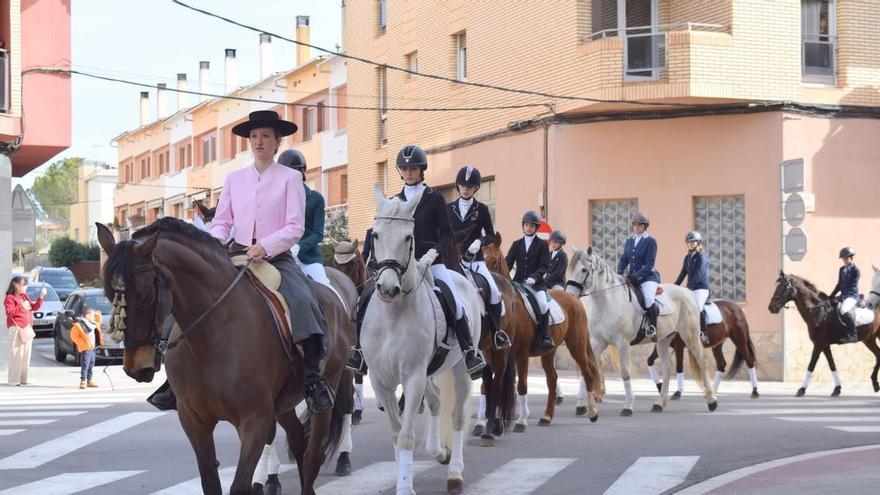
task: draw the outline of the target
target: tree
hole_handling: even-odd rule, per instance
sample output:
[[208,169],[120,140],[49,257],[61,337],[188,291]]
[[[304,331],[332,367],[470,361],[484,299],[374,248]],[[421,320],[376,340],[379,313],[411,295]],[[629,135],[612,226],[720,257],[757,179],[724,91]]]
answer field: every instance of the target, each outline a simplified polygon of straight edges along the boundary
[[49,258],[52,264],[57,267],[69,267],[83,259],[83,251],[80,245],[75,241],[68,237],[63,237],[54,241],[51,246],[49,252]]
[[78,201],[78,173],[79,167],[83,160],[82,158],[66,158],[52,164],[41,177],[36,178],[30,192],[39,205],[39,209],[52,221],[67,225],[69,221],[69,215],[70,205]]

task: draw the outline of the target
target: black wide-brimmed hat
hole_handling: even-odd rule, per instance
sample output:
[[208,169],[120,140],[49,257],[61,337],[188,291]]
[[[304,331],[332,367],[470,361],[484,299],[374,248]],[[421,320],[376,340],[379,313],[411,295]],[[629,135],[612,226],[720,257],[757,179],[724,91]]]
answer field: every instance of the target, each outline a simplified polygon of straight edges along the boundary
[[281,119],[277,112],[269,110],[262,110],[249,113],[249,120],[236,125],[232,128],[232,133],[242,137],[249,138],[251,130],[259,128],[272,128],[277,129],[281,136],[287,136],[296,132],[297,127],[294,123]]

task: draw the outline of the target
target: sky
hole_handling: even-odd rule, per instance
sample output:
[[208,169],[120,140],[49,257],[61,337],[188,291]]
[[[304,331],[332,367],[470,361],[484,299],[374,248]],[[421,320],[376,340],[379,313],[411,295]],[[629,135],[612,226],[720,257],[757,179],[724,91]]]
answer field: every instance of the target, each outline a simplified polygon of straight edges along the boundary
[[[231,47],[237,50],[239,86],[259,80],[259,34],[175,5],[169,0],[77,0],[72,3],[71,23],[72,67],[78,70],[151,84],[166,82],[169,88],[176,88],[176,73],[187,73],[190,90],[198,90],[199,61],[210,60],[212,92],[224,92],[224,50]],[[110,142],[112,138],[139,125],[139,93],[147,89],[73,75],[72,83],[72,143],[69,149],[20,179],[13,179],[13,187],[20,183],[27,189],[49,164],[62,158],[77,156],[117,164],[117,152]],[[310,15],[311,44],[332,49],[341,41],[341,21],[340,0],[183,0],[189,4],[294,39],[296,15]],[[273,38],[273,72],[294,68],[296,45]],[[171,112],[176,110],[177,94],[169,92],[167,100]],[[150,96],[152,120],[156,118],[156,95],[153,89]]]

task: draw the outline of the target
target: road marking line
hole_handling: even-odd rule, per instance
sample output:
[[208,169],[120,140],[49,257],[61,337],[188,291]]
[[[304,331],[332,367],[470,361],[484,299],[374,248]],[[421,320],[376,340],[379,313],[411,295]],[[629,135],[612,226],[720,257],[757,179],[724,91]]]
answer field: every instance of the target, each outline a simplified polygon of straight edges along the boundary
[[763,401],[742,402],[736,403],[725,402],[724,405],[728,407],[735,408],[743,407],[748,408],[768,408],[768,406],[777,407],[813,407],[817,406],[822,407],[847,407],[872,405],[873,403],[866,401],[839,401],[827,400],[807,403],[797,401],[775,402],[768,404],[762,403]]
[[876,425],[872,426],[826,426],[826,428],[852,433],[880,433],[880,425]]
[[812,414],[857,414],[880,413],[880,408],[876,407],[870,408],[848,408],[842,407],[840,408],[817,408],[813,409],[807,408],[776,409],[768,408],[744,410],[723,411],[719,411],[708,413],[698,413],[696,414],[725,415],[789,415]]
[[474,485],[466,488],[466,492],[474,494],[487,495],[528,495],[543,485],[561,471],[573,463],[577,459],[571,458],[519,458],[511,461],[497,469],[481,479]]
[[15,487],[0,491],[0,495],[18,495],[28,493],[38,493],[42,495],[70,495],[88,490],[146,472],[143,470],[133,471],[89,472],[83,473],[65,473]]
[[19,411],[28,410],[32,411],[45,410],[54,410],[87,409],[99,409],[109,407],[112,405],[110,404],[60,404],[58,405],[26,405],[4,406],[0,406],[0,411]]
[[[386,461],[372,464],[355,471],[348,477],[338,479],[325,484],[316,489],[317,495],[350,495],[354,493],[373,494],[381,493],[396,486],[397,478],[397,463],[393,461]],[[414,477],[432,467],[439,466],[435,461],[416,461],[412,467]]]
[[828,422],[833,423],[856,422],[880,422],[880,417],[876,416],[818,416],[814,417],[775,417],[772,419],[794,422]]
[[710,493],[714,490],[746,477],[768,470],[798,462],[805,461],[832,455],[880,449],[880,444],[874,444],[865,446],[847,448],[814,452],[770,461],[749,466],[726,473],[697,483],[677,492],[676,495],[702,495]]
[[162,412],[133,412],[116,417],[62,436],[17,453],[0,460],[0,470],[17,469],[28,469],[35,468],[115,434],[166,414]]
[[698,460],[700,456],[665,456],[661,457],[640,457],[621,475],[609,489],[605,491],[605,495],[626,495],[631,494],[650,495],[662,493],[678,485],[684,481]]
[[58,420],[55,419],[37,419],[33,420],[0,420],[0,426],[22,426],[43,425],[52,423]]
[[[201,478],[197,477],[172,486],[152,493],[152,495],[197,495],[202,494]],[[230,487],[234,478],[236,466],[230,466],[219,470],[221,487]],[[287,472],[296,469],[296,466],[291,464],[284,464],[280,466],[279,474]],[[225,489],[224,493],[229,491]]]
[[8,436],[16,434],[20,432],[25,431],[24,429],[0,429],[0,436]]
[[17,412],[0,412],[0,417],[36,417],[59,416],[74,416],[86,413],[87,412],[78,410],[74,411],[68,410],[59,410],[57,411],[39,411],[31,412],[27,411]]

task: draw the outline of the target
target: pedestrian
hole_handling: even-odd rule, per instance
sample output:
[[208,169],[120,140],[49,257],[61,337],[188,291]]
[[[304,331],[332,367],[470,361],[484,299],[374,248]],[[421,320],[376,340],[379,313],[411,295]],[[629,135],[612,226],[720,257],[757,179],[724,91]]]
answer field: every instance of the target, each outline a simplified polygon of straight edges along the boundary
[[91,388],[97,388],[98,386],[92,379],[95,360],[95,351],[96,347],[103,345],[103,337],[100,320],[96,309],[86,306],[83,312],[83,317],[78,319],[71,327],[71,339],[80,355],[81,371],[80,389]]
[[33,341],[35,333],[32,327],[33,321],[33,312],[39,309],[47,292],[46,288],[42,289],[39,298],[35,301],[31,300],[26,293],[28,283],[26,278],[22,276],[16,276],[10,281],[4,302],[9,332],[10,349],[8,363],[8,385],[24,386],[28,384],[28,371]]

